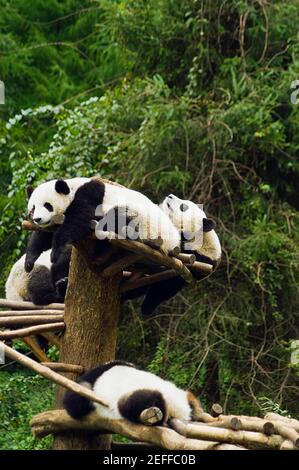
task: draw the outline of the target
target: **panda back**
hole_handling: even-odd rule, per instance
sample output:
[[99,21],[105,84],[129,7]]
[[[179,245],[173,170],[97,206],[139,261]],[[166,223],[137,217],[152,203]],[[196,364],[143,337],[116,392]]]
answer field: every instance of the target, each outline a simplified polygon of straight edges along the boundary
[[24,267],[25,259],[25,254],[20,259],[16,261],[11,269],[5,285],[5,295],[7,300],[11,300],[18,301],[28,300],[28,286],[29,276]]
[[99,414],[104,417],[115,419],[120,419],[121,415],[119,412],[119,402],[125,397],[139,390],[159,391],[167,403],[171,415],[180,419],[189,419],[190,415],[190,407],[187,399],[187,395],[185,391],[180,389],[172,383],[162,379],[152,373],[125,366],[115,366],[97,379],[94,385],[94,389],[95,393],[109,404],[109,409],[97,404],[95,406]]
[[50,249],[41,253],[41,254],[35,263],[35,267],[37,265],[43,266],[49,269],[50,271],[52,265],[50,257],[51,255],[51,249]]

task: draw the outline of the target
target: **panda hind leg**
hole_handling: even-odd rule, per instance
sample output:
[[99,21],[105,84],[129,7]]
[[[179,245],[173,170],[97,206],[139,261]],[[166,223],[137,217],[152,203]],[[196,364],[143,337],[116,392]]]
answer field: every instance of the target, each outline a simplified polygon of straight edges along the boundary
[[174,278],[168,279],[152,285],[149,288],[141,307],[142,314],[147,315],[151,315],[158,306],[163,302],[168,300],[177,294],[181,290],[183,289],[186,284],[185,280],[178,276]]
[[51,274],[49,269],[44,266],[36,266],[32,272],[28,284],[28,289],[29,297],[32,302],[37,305],[47,305],[58,301],[57,294],[54,286],[52,280]]
[[118,403],[118,408],[121,415],[130,422],[152,425],[162,425],[166,423],[168,419],[168,413],[166,401],[161,393],[157,390],[140,389],[120,399]]

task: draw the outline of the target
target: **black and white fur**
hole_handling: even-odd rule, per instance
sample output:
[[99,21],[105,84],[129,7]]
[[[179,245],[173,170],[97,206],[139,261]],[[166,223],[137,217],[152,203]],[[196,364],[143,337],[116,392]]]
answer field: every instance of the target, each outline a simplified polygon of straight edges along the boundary
[[30,301],[37,305],[47,305],[56,302],[64,302],[66,292],[70,259],[71,251],[68,246],[63,252],[57,264],[54,267],[51,262],[51,250],[44,251],[37,259],[33,268],[29,274],[25,269],[25,262],[26,254],[14,263],[7,279],[5,287],[6,299],[18,301]]
[[[136,191],[103,181],[99,178],[74,178],[65,180],[53,180],[42,184],[32,191],[28,204],[28,210],[33,222],[42,227],[52,226],[57,216],[64,214],[64,221],[55,232],[52,241],[52,261],[56,263],[65,245],[77,242],[87,237],[90,232],[90,225],[97,212],[101,219],[108,216],[109,212],[116,209],[128,215],[128,223],[134,219],[134,226],[140,239],[154,239],[160,236],[163,240],[161,250],[167,253],[180,244],[180,236],[176,227],[160,208],[144,195]],[[49,236],[44,232],[36,232],[34,242],[28,247],[25,266],[27,271],[31,270],[40,253],[49,247]]]
[[158,407],[162,412],[161,420],[154,424],[158,425],[165,424],[170,417],[188,421],[197,419],[199,414],[202,410],[200,403],[191,392],[180,389],[174,384],[151,373],[138,369],[132,364],[121,361],[114,361],[102,365],[79,377],[78,382],[92,390],[107,403],[108,407],[95,403],[71,391],[67,391],[64,397],[64,406],[70,416],[75,419],[82,419],[91,412],[95,411],[101,417],[113,420],[120,419],[125,419],[138,424],[141,412],[151,407]]
[[[188,200],[183,200],[171,194],[164,199],[160,206],[163,211],[170,219],[180,232],[181,238],[181,252],[189,254],[195,254],[197,261],[205,262],[211,264],[215,270],[221,260],[221,247],[219,239],[214,229],[215,225],[212,219],[207,218],[205,212],[196,204]],[[174,278],[157,283],[147,288],[142,292],[142,288],[135,292],[136,296],[146,293],[141,309],[142,313],[146,315],[152,314],[157,307],[163,302],[170,299],[186,286],[186,281],[179,276]],[[205,276],[193,270],[193,275],[198,281]],[[127,295],[134,296],[134,292]]]

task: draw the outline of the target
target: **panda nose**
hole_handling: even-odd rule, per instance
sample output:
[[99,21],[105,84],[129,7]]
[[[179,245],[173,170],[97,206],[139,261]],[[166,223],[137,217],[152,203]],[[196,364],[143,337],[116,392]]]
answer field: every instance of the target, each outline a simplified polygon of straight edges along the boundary
[[33,218],[33,221],[38,224],[42,219],[39,217],[35,218]]

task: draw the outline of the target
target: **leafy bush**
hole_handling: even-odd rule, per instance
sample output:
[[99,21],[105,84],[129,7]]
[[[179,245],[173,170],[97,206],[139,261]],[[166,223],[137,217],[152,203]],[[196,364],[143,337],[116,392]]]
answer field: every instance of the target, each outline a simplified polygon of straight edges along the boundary
[[20,450],[41,449],[47,449],[51,447],[52,439],[48,437],[42,440],[36,440],[30,432],[28,424],[33,415],[53,407],[54,386],[40,376],[30,374],[26,371],[17,369],[9,371],[1,371],[0,376],[0,416],[1,422],[0,445],[0,449]]
[[[177,382],[180,386],[193,387],[206,406],[218,400],[231,412],[257,412],[263,408],[264,398],[279,408],[298,415],[298,372],[289,366],[291,341],[298,338],[298,190],[298,107],[290,102],[291,82],[298,77],[298,51],[296,23],[299,13],[294,2],[217,1],[213,2],[166,0],[100,2],[101,25],[94,24],[95,44],[87,46],[95,52],[100,33],[109,32],[105,50],[117,49],[117,63],[125,72],[121,79],[102,87],[97,96],[77,100],[67,106],[57,106],[58,101],[49,98],[51,105],[20,110],[17,115],[1,123],[0,165],[5,169],[0,202],[0,233],[2,286],[10,264],[23,251],[26,235],[20,232],[20,223],[25,214],[25,186],[51,178],[98,174],[141,190],[158,202],[171,192],[204,204],[207,211],[216,220],[224,251],[222,264],[213,276],[189,288],[161,308],[154,318],[140,319],[138,301],[123,307],[118,356],[133,361]],[[105,81],[116,77],[107,67],[113,61],[107,52]]]

